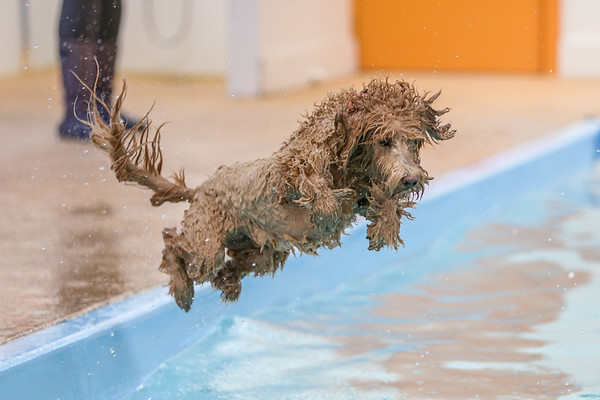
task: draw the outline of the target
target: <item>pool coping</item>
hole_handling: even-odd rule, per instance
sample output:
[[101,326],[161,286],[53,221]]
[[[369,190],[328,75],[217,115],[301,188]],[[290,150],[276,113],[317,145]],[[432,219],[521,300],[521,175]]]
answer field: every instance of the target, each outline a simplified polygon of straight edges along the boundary
[[[120,398],[134,390],[140,382],[165,360],[207,334],[224,314],[249,312],[252,307],[268,304],[268,299],[225,306],[221,305],[214,290],[205,286],[196,288],[195,306],[188,315],[179,311],[163,286],[105,306],[83,315],[17,339],[0,346],[0,397],[10,399],[17,395],[21,398],[99,398]],[[421,203],[426,204],[545,155],[572,143],[597,134],[600,129],[600,119],[587,119],[558,130],[540,139],[534,140],[466,167],[448,173],[433,182]],[[162,322],[170,327],[154,332],[151,338],[139,337],[141,332],[153,332],[148,326],[161,326]],[[301,257],[288,262],[306,266],[313,262],[313,258]],[[347,231],[351,236],[365,227],[363,222]],[[51,386],[43,385],[37,389],[31,382],[50,382]],[[217,309],[221,311],[206,315],[206,309]],[[76,353],[85,350],[87,361]],[[183,332],[175,340],[171,332]],[[157,342],[169,344],[164,346],[152,346]]]

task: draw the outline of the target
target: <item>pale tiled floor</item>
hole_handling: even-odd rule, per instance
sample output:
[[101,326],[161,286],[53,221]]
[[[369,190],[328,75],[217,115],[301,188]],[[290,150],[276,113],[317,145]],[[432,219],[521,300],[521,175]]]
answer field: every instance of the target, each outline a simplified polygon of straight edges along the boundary
[[[105,157],[87,144],[58,141],[55,130],[61,111],[62,94],[57,71],[0,79],[0,128],[3,144],[0,148],[0,200],[4,210],[0,215],[0,343],[14,337],[105,303],[166,282],[166,277],[157,271],[162,249],[161,229],[165,226],[176,226],[182,215],[185,205],[165,205],[157,209],[150,206],[148,192],[116,183]],[[222,81],[129,78],[129,96],[125,107],[140,116],[156,101],[152,117],[156,122],[173,121],[164,130],[165,171],[175,171],[185,165],[188,184],[198,183],[218,165],[268,155],[295,129],[300,115],[329,90],[349,85],[359,86],[373,75],[399,77],[395,71],[382,74],[365,72],[347,79],[256,100],[227,97]],[[438,105],[453,108],[446,118],[458,131],[457,138],[434,149],[425,149],[422,162],[431,175],[437,176],[546,134],[579,119],[600,114],[598,99],[600,81],[562,80],[552,76],[406,73],[406,79],[415,80],[421,90],[444,90]]]

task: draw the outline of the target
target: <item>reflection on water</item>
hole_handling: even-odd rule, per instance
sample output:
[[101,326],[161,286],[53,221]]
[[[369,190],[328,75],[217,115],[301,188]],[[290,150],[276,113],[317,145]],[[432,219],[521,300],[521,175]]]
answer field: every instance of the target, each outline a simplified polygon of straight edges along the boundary
[[[382,322],[369,324],[364,329],[377,335],[379,346],[391,349],[399,344],[409,345],[410,351],[392,352],[384,364],[386,371],[396,373],[401,378],[392,384],[410,398],[555,398],[600,387],[600,376],[595,372],[595,381],[589,382],[589,363],[600,355],[597,347],[587,347],[589,343],[582,341],[579,349],[564,350],[582,355],[574,370],[565,371],[563,362],[549,363],[549,351],[561,337],[550,334],[543,335],[538,332],[550,323],[560,326],[560,319],[566,307],[580,307],[589,312],[595,308],[590,302],[593,294],[579,304],[567,301],[570,294],[591,283],[600,266],[600,209],[588,208],[554,216],[538,226],[491,224],[470,232],[457,247],[462,251],[482,254],[499,248],[510,249],[501,254],[496,253],[491,257],[480,257],[463,268],[431,277],[424,283],[413,286],[411,293],[397,293],[380,296],[381,303],[373,308],[373,314]],[[345,351],[352,355],[353,349],[362,345],[364,338],[345,338]],[[589,333],[599,340],[600,322],[588,313],[588,328],[591,323],[595,330]],[[580,332],[577,326],[565,326],[563,321],[559,335],[574,336]],[[592,292],[598,293],[599,286],[596,278]],[[376,334],[389,332],[384,338]],[[571,345],[578,346],[576,339]]]
[[[508,258],[502,259],[484,260],[464,270],[444,274],[414,288],[418,294],[396,294],[381,296],[382,304],[374,308],[374,314],[387,322],[368,326],[368,330],[389,332],[382,341],[381,346],[395,346],[397,342],[410,345],[411,352],[393,352],[385,363],[386,370],[396,372],[401,378],[393,384],[412,399],[418,395],[428,398],[464,398],[506,396],[518,398],[552,398],[571,389],[569,385],[570,379],[563,371],[546,368],[542,362],[544,341],[532,339],[522,334],[534,331],[536,326],[556,319],[564,306],[564,288],[571,289],[586,282],[587,275],[579,272],[573,280],[560,265],[541,262],[513,262]],[[347,346],[352,349],[354,338],[349,338]]]

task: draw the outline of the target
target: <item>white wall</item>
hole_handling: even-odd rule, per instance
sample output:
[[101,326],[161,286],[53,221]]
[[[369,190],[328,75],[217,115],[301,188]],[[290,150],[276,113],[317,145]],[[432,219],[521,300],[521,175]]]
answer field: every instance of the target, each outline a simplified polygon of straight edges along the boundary
[[[118,60],[120,70],[129,73],[211,75],[224,75],[226,63],[226,2],[206,0],[126,0],[122,2],[123,10],[120,35],[120,48]],[[1,0],[0,5],[0,76],[9,76],[18,74],[25,70],[38,70],[58,66],[58,23],[63,0]],[[30,42],[22,52],[20,4],[26,4]],[[173,43],[164,43],[159,40],[172,37],[184,22],[188,22],[189,29],[183,37]]]
[[62,4],[62,0],[36,0],[38,1],[27,0],[26,3],[30,4],[31,10],[30,18],[31,40],[31,45],[29,53],[29,58],[32,68],[41,69],[45,69],[56,66],[58,62],[58,26]]
[[569,77],[577,77],[600,78],[600,0],[561,0],[560,7],[561,13],[558,44],[558,68],[560,76]]
[[246,0],[242,2],[235,0],[229,0],[229,41],[228,90],[235,95],[256,95],[284,90],[350,73],[356,69],[358,63],[356,43],[354,38],[353,5],[352,0]]
[[[18,0],[0,2],[0,76],[7,76],[15,75],[27,70],[34,70],[47,68],[55,65],[58,52],[57,48],[58,22],[61,0],[32,0],[28,1]],[[22,28],[28,28],[29,43],[23,43]],[[27,19],[27,23],[22,26],[21,11],[23,4]]]
[[[229,69],[230,90],[235,93],[254,94],[281,90],[352,71],[356,65],[356,53],[352,31],[352,0],[233,0],[225,1],[203,0],[125,0],[123,4],[123,13],[119,67],[124,72],[158,74],[225,75]],[[0,0],[0,76],[18,75],[26,69],[35,70],[56,66],[58,61],[57,28],[62,0]],[[561,0],[557,63],[560,76],[600,78],[600,0]],[[191,24],[186,36],[171,47],[156,42],[157,37],[171,37],[191,14]],[[28,4],[30,43],[21,51],[20,4]],[[149,33],[152,22],[144,12],[152,11],[160,25]]]
[[139,73],[169,75],[224,75],[226,60],[226,2],[210,0],[128,0],[123,2],[122,29],[120,33],[120,42],[119,65],[122,70]]
[[0,5],[0,54],[3,54],[0,58],[0,75],[14,74],[19,68],[20,47],[19,22],[19,4],[14,1],[9,2],[2,2]]

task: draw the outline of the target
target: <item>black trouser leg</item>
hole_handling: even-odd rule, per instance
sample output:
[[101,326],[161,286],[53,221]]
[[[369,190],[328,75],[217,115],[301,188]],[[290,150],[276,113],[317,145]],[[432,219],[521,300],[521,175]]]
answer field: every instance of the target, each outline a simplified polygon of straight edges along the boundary
[[[97,95],[110,106],[117,47],[117,38],[120,24],[121,8],[121,0],[64,0],[59,27],[60,55],[65,96],[65,115],[58,131],[61,136],[86,140],[89,136],[89,127],[79,119],[87,120],[88,103],[91,95],[86,86],[93,88],[98,77]],[[107,121],[108,112],[100,105],[101,116]]]

